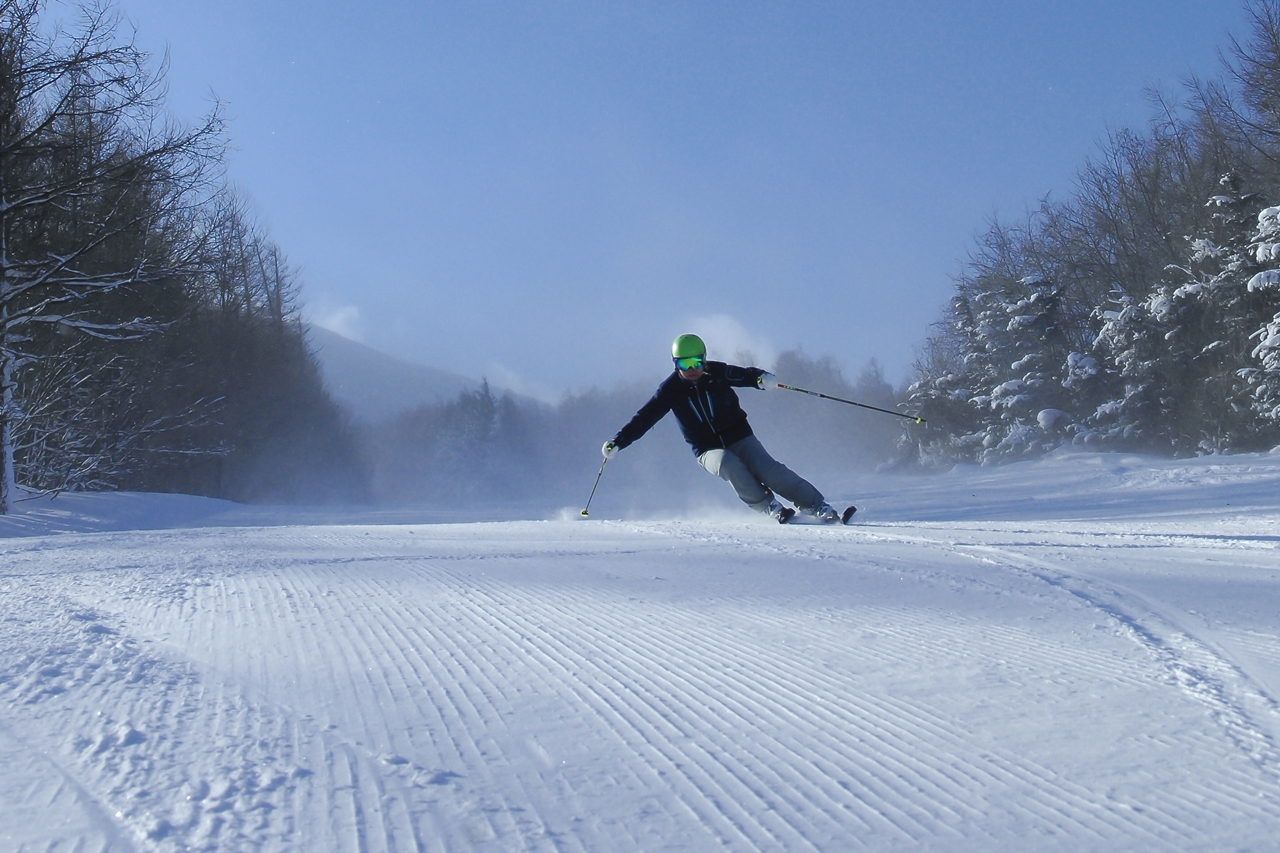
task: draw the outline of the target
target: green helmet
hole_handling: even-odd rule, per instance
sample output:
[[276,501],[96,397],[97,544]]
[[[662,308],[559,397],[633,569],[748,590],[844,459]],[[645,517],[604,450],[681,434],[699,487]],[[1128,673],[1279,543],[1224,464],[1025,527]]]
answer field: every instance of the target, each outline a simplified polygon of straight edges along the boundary
[[706,357],[706,346],[699,336],[691,334],[682,334],[675,339],[672,345],[672,358]]

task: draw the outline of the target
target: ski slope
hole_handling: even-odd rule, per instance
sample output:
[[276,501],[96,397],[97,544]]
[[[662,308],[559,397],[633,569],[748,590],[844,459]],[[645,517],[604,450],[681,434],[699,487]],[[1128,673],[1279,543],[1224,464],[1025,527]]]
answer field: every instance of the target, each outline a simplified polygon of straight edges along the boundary
[[0,526],[0,851],[858,851],[1211,851],[1276,849],[1280,817],[1280,456],[1260,455],[1173,461],[1114,455],[1066,454],[1000,469],[958,469],[944,476],[849,479],[830,497],[861,506],[854,527],[778,526],[736,508],[679,518],[608,518],[575,520],[577,507],[537,520],[445,524],[426,512],[338,513],[243,507],[181,496],[75,495],[27,503]]

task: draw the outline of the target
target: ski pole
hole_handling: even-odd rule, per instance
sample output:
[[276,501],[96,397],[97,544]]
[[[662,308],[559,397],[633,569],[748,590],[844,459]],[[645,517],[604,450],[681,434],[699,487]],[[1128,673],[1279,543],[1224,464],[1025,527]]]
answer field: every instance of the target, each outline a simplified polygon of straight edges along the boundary
[[919,425],[925,423],[925,419],[919,416],[906,414],[828,395],[780,383],[778,387],[784,389],[859,407],[912,420]]
[[608,459],[605,458],[601,466],[586,505],[581,512],[582,517],[589,517],[589,506],[597,487]]

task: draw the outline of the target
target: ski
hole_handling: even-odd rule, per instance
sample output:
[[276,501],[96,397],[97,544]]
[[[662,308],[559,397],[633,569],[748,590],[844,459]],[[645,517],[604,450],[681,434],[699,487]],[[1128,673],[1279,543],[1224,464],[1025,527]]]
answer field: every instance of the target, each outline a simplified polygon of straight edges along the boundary
[[841,515],[841,523],[847,525],[849,524],[857,510],[856,506],[850,505],[845,509]]

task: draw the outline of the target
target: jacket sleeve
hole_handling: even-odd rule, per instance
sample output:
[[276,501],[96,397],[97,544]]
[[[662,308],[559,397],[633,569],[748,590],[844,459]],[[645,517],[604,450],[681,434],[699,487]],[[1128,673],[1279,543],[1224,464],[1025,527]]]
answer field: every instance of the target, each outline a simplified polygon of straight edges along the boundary
[[747,387],[758,388],[759,377],[766,371],[756,367],[744,367],[726,364],[723,369],[723,376],[728,385],[736,387]]
[[664,387],[660,386],[651,399],[641,407],[633,418],[618,432],[613,441],[620,448],[625,448],[641,437],[662,419],[670,410],[671,406],[664,393]]

